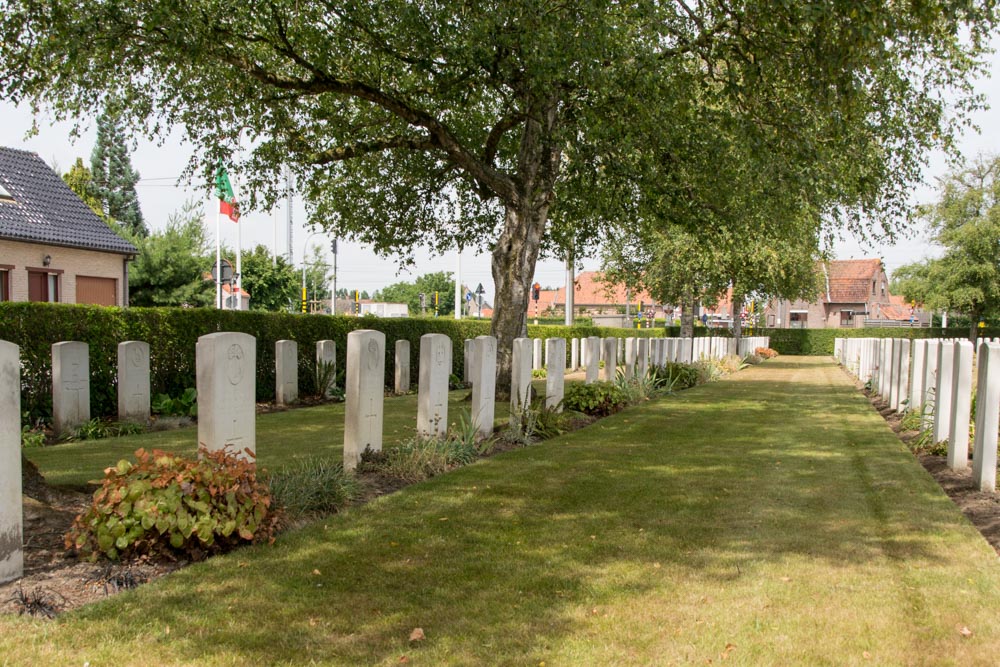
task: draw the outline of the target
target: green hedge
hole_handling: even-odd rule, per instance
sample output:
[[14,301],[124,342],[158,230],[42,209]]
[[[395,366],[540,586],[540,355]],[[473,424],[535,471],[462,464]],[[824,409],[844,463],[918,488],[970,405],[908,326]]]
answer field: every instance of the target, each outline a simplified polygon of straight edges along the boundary
[[[914,339],[944,337],[949,338],[968,338],[969,328],[929,328],[889,327],[888,328],[816,329],[757,329],[755,335],[770,336],[770,347],[782,354],[819,356],[820,355],[832,355],[834,350],[834,342],[836,338],[905,338]],[[1000,328],[986,328],[981,330],[981,335],[990,338],[1000,336]]]
[[[220,331],[244,332],[257,337],[256,393],[258,402],[274,400],[274,342],[285,339],[298,341],[299,356],[299,392],[312,393],[316,341],[330,338],[336,342],[338,370],[344,368],[347,334],[354,329],[369,328],[385,332],[387,340],[386,386],[392,387],[394,371],[393,359],[395,340],[406,339],[411,343],[411,378],[418,377],[420,337],[427,333],[444,333],[452,339],[454,353],[453,372],[461,378],[463,371],[463,339],[490,334],[489,320],[434,318],[389,318],[312,315],[171,308],[110,308],[80,305],[0,302],[0,339],[20,345],[22,360],[22,408],[33,419],[49,420],[51,416],[51,344],[71,340],[88,342],[90,355],[92,413],[96,416],[109,416],[117,413],[116,383],[117,343],[133,339],[149,342],[151,351],[151,392],[178,396],[185,388],[195,386],[195,344],[199,336]],[[529,326],[529,337],[553,337],[622,336],[626,330],[585,326],[538,326]],[[653,329],[628,333],[645,336],[663,335],[663,331]]]

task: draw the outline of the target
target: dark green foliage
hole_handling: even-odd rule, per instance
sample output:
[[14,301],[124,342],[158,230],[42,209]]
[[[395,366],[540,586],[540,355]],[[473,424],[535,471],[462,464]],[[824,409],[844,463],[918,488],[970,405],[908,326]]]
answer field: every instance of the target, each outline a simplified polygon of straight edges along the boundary
[[190,387],[175,398],[171,398],[168,394],[158,394],[151,400],[151,408],[154,413],[165,415],[189,416],[192,417],[197,416],[197,389]]
[[105,219],[101,201],[97,194],[91,171],[83,163],[83,159],[78,157],[69,172],[63,174],[62,178],[74,193],[92,209],[96,215]]
[[148,236],[149,231],[143,219],[135,187],[140,175],[132,166],[128,151],[127,138],[120,118],[106,108],[98,119],[96,143],[91,156],[91,173],[93,180],[93,194],[100,203],[105,216],[115,221],[133,235],[140,237]]
[[294,310],[293,306],[300,305],[300,279],[295,270],[282,255],[272,259],[271,254],[266,246],[259,245],[251,251],[244,251],[242,255],[242,286],[250,295],[250,309],[277,312],[286,312]]
[[340,510],[358,495],[360,487],[355,477],[345,472],[342,463],[324,459],[304,459],[275,472],[267,479],[274,505],[291,518],[334,513]]
[[148,554],[154,555],[171,554],[199,560],[210,554],[224,552],[240,544],[267,541],[275,534],[278,522],[267,486],[257,479],[255,464],[226,451],[202,452],[197,460],[156,450],[150,452],[136,450],[134,464],[124,460],[108,470],[101,488],[95,494],[91,507],[76,519],[66,538],[66,545],[95,560],[102,555],[113,560]]
[[566,386],[563,404],[566,409],[573,410],[594,416],[606,416],[621,410],[628,406],[627,397],[622,389],[614,383],[608,382],[595,382],[590,384],[574,383]]
[[367,449],[363,452],[358,467],[358,473],[377,472],[406,483],[414,483],[446,472],[454,468],[470,464],[478,458],[480,451],[476,442],[457,437],[450,437],[446,439],[424,438],[418,437],[397,447],[376,453]]
[[[437,312],[439,316],[454,315],[454,298],[455,284],[451,272],[436,272],[419,276],[412,282],[400,282],[389,286],[375,293],[375,299],[382,301],[407,304],[410,316],[416,317],[424,314],[431,316],[435,314],[434,297],[435,291],[439,295]],[[422,292],[425,296],[425,306],[421,309],[419,296]]]

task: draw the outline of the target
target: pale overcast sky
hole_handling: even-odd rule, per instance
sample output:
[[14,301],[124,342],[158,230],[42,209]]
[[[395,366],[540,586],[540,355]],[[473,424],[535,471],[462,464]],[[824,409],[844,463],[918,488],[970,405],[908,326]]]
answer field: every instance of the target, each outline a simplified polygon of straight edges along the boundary
[[[177,184],[176,180],[190,157],[190,146],[183,145],[178,134],[160,146],[141,140],[131,158],[141,176],[138,191],[143,213],[151,229],[163,229],[170,214],[188,199],[202,200],[209,208],[210,202],[207,192]],[[70,124],[52,124],[47,116],[36,119],[41,130],[37,136],[25,138],[33,120],[29,109],[0,101],[0,145],[34,151],[61,171],[67,171],[78,156],[88,164],[96,133],[92,123],[75,142],[70,138]],[[457,252],[435,257],[425,250],[417,251],[417,262],[409,274],[398,274],[394,261],[377,257],[369,248],[342,240],[338,246],[338,287],[373,291],[392,283],[432,271],[456,271]],[[959,143],[964,156],[1000,152],[1000,82],[995,78],[984,78],[975,84],[992,108],[980,112],[972,119],[982,132],[968,131]],[[923,234],[917,233],[891,247],[863,247],[851,239],[838,243],[834,249],[837,258],[883,257],[890,273],[897,267],[935,253]],[[246,214],[241,221],[244,249],[261,243],[283,255],[287,250],[285,221],[286,211],[283,204],[272,213],[258,212]],[[466,250],[461,257],[462,281],[473,288],[482,282],[488,300],[492,301],[493,289],[489,257]],[[296,264],[301,261],[304,245],[310,232],[305,229],[305,207],[297,197],[293,206],[293,253]],[[914,189],[914,202],[926,202],[934,198],[933,180],[946,172],[946,165],[942,155],[932,156],[924,179],[930,184]],[[564,284],[565,272],[562,263],[552,260],[539,262],[535,278],[545,286],[557,287]],[[236,246],[236,225],[223,224],[222,239],[232,247]],[[331,262],[329,238],[318,234],[308,242],[322,248]],[[585,258],[578,263],[585,271],[600,268],[595,258]],[[1000,59],[995,53],[992,57],[992,69],[997,70]],[[1000,47],[1000,38],[994,38],[994,48]],[[209,233],[214,239],[214,224],[210,224]]]

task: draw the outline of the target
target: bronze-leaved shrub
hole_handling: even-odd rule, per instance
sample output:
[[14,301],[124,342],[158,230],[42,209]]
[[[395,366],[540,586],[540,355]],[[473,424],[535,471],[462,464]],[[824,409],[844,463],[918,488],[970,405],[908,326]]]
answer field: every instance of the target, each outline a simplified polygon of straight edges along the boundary
[[67,546],[94,560],[100,555],[113,559],[143,555],[170,555],[199,560],[211,554],[223,552],[241,544],[272,540],[278,526],[278,513],[271,508],[271,497],[267,485],[258,479],[255,463],[227,451],[202,452],[200,458],[194,459],[157,450],[150,452],[140,449],[135,452],[136,463],[122,460],[114,467],[106,469],[103,484],[95,493],[91,507],[77,518],[66,537]]

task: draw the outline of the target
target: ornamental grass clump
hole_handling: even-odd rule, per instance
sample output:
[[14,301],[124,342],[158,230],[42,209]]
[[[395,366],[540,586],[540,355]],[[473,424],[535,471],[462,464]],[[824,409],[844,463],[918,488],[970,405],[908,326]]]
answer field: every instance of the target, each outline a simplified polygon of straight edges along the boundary
[[102,486],[94,495],[91,507],[77,518],[66,537],[66,546],[93,560],[101,556],[114,560],[147,555],[198,560],[212,554],[224,552],[242,544],[271,541],[278,528],[279,516],[273,508],[268,486],[258,478],[255,463],[227,451],[202,452],[198,460],[162,451],[138,449],[135,453],[136,463],[122,460],[114,467],[106,469]]
[[280,508],[289,518],[301,518],[306,516],[331,514],[339,511],[359,495],[360,486],[355,476],[345,471],[341,462],[320,458],[310,458],[301,460],[278,470],[271,474],[267,480],[274,506]]

